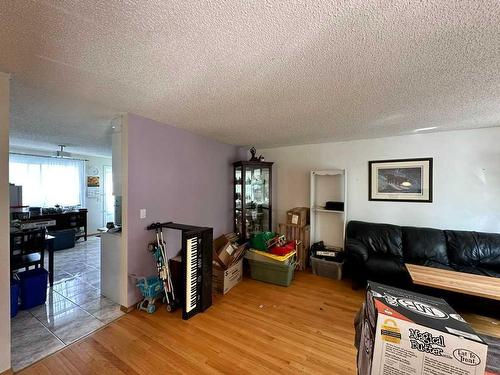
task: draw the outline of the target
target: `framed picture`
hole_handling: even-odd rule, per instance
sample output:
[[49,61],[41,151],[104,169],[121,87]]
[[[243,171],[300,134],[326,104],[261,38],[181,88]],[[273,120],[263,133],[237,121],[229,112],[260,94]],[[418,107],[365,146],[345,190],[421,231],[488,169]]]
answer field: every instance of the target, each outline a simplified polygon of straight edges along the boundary
[[432,202],[432,188],[433,158],[420,158],[418,159],[405,159],[389,160],[369,161],[369,200],[376,201],[393,201],[416,202]]
[[100,186],[99,177],[100,176],[87,176],[87,187],[92,187],[97,188]]

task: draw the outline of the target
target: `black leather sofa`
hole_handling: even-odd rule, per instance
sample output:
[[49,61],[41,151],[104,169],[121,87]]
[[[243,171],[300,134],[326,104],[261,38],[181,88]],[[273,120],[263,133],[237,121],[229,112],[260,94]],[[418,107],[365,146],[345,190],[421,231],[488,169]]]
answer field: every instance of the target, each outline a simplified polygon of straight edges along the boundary
[[494,277],[500,277],[500,234],[466,231],[444,230],[428,228],[410,227],[354,221],[349,221],[346,230],[346,271],[356,285],[364,285],[367,279],[401,287],[407,287],[411,285],[411,280],[404,264],[409,263]]

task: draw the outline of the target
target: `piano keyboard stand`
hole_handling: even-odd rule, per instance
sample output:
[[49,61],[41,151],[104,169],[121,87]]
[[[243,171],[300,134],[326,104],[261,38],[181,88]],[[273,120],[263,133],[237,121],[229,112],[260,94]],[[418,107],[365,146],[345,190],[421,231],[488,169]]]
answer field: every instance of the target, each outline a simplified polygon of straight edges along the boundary
[[[181,268],[182,270],[182,290],[176,292],[182,306],[182,317],[185,321],[200,312],[204,311],[210,307],[212,303],[212,270],[213,228],[198,227],[170,222],[165,223],[155,223],[148,226],[147,230],[156,230],[158,234],[158,244],[164,243],[161,230],[163,228],[178,230],[182,232]],[[164,256],[168,263],[165,246],[158,246],[165,251]],[[169,274],[169,279],[171,284],[170,267],[167,267]],[[173,285],[171,289],[173,293]]]

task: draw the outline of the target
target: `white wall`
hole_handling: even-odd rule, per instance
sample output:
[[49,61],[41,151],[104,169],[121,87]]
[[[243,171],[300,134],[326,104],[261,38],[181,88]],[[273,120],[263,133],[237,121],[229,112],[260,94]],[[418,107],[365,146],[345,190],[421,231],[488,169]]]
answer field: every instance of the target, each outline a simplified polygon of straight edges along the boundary
[[0,185],[0,302],[0,342],[0,373],[11,367],[10,360],[10,263],[9,213],[9,204],[8,179],[4,177],[8,175],[9,125],[9,75],[0,72],[0,176],[3,176]]
[[[284,220],[285,211],[293,206],[309,206],[309,171],[313,169],[346,168],[348,175],[348,219],[440,228],[500,232],[500,127],[485,129],[410,135],[406,136],[277,148],[257,150],[269,161],[275,161],[274,194],[275,224]],[[373,160],[415,158],[418,157],[434,157],[434,178],[433,203],[374,202],[368,200],[368,161]]]

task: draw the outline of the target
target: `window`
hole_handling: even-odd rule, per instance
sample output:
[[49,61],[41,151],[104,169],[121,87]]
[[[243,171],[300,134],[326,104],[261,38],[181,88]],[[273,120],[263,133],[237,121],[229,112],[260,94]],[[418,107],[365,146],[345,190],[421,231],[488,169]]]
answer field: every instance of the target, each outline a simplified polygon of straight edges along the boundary
[[17,185],[21,185],[23,189],[23,205],[27,205],[35,207],[50,207],[58,204],[62,206],[85,206],[85,170],[84,161],[70,159],[66,159],[10,154],[9,163],[9,182]]

